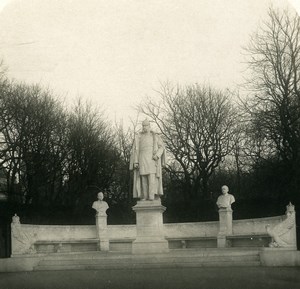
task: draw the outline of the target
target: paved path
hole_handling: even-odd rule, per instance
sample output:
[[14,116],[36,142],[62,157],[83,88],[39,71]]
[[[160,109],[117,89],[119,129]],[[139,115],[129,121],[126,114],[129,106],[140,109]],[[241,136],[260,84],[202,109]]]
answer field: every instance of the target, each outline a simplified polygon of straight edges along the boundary
[[100,270],[78,271],[52,271],[9,273],[0,273],[0,289],[90,289],[153,289],[224,289],[261,289],[300,289],[300,268],[292,267],[279,267],[275,268],[265,267],[246,267],[242,268],[232,267],[219,267],[217,268],[193,268],[159,269],[131,270]]

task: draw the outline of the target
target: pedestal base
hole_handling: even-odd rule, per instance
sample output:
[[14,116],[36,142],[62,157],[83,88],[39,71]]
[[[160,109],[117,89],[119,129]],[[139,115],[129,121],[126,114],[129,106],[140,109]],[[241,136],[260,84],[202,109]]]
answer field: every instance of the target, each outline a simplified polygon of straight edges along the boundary
[[161,205],[161,200],[156,200],[152,201],[138,201],[136,206],[133,207],[133,209],[136,213],[137,239],[132,243],[132,253],[136,254],[161,253],[169,251],[168,245],[168,241],[164,238],[163,221],[162,214],[166,208]]
[[102,251],[109,251],[109,241],[107,240],[100,240],[99,243],[99,250]]
[[168,243],[165,239],[148,239],[138,238],[133,242],[132,247],[132,253],[135,254],[145,254],[158,253],[162,253],[169,252]]
[[227,243],[226,236],[224,235],[218,235],[217,238],[217,247],[219,248],[223,248],[227,247]]

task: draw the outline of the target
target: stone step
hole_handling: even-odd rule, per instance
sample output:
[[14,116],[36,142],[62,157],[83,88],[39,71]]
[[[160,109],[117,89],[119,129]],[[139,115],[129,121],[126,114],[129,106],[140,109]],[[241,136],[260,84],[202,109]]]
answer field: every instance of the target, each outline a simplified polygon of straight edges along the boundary
[[44,256],[44,260],[62,260],[69,259],[67,260],[84,259],[118,259],[118,260],[131,258],[138,259],[150,258],[175,257],[181,257],[179,256],[188,257],[204,257],[211,256],[209,257],[218,256],[238,256],[259,255],[259,249],[250,250],[225,248],[227,249],[205,249],[201,250],[189,249],[184,249],[172,250],[168,253],[152,254],[148,254],[134,255],[126,253],[114,252],[100,252],[102,251],[87,252],[59,253],[55,253]]
[[106,264],[98,264],[80,265],[76,264],[70,265],[57,265],[50,266],[48,265],[38,266],[33,270],[38,271],[42,271],[65,270],[98,270],[121,269],[141,269],[154,268],[152,269],[159,268],[174,268],[197,267],[247,267],[245,266],[252,267],[256,267],[261,265],[259,261],[245,261],[233,262],[227,261],[229,262],[212,261],[214,262],[199,262],[179,263],[175,262],[173,263],[166,262],[168,263],[155,263],[149,264],[151,263],[133,264],[121,264],[117,263],[108,265]]
[[202,250],[201,252],[197,251],[182,250],[177,252],[172,251],[168,253],[152,255],[144,255],[116,254],[95,252],[95,254],[69,254],[52,256],[48,256],[41,260],[34,270],[54,270],[97,269],[112,269],[157,268],[164,267],[168,268],[181,267],[194,267],[209,266],[213,267],[218,266],[260,266],[260,258],[257,250]]
[[76,264],[80,265],[99,264],[115,264],[116,262],[119,264],[140,264],[147,263],[151,264],[160,263],[170,263],[177,262],[181,263],[198,262],[213,262],[217,261],[224,262],[251,261],[259,261],[259,255],[244,255],[240,256],[205,256],[197,257],[199,256],[191,257],[186,257],[182,256],[178,257],[166,257],[166,256],[158,258],[157,257],[131,258],[130,257],[118,259],[114,258],[96,259],[83,258],[85,259],[62,259],[58,260],[52,259],[51,260],[47,259],[42,260],[38,265],[55,265],[59,263],[61,265],[69,265]]

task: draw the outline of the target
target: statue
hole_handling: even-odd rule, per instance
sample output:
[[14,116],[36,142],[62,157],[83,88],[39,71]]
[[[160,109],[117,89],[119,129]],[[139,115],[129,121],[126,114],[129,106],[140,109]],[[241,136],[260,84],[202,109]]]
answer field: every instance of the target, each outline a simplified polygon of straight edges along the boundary
[[228,193],[229,191],[229,190],[228,186],[224,185],[221,187],[222,193],[223,194],[219,196],[216,203],[219,209],[231,209],[231,204],[235,202],[235,200],[234,196]]
[[96,210],[97,213],[95,214],[98,216],[106,216],[106,212],[109,207],[107,203],[108,202],[103,201],[104,196],[102,192],[99,192],[97,195],[98,200],[93,202],[92,208]]
[[12,248],[13,254],[31,254],[36,253],[36,251],[34,246],[35,240],[36,242],[37,234],[34,232],[26,232],[22,227],[19,216],[16,214],[12,217],[11,230]]
[[272,241],[269,245],[269,247],[287,247],[296,246],[294,237],[295,223],[295,211],[294,206],[290,202],[288,206],[287,204],[286,216],[285,220],[271,228],[270,229],[270,224],[266,226],[267,233],[271,236],[273,240]]
[[18,217],[16,213],[12,218],[12,223],[15,224],[20,224],[20,220],[19,215]]
[[135,136],[130,162],[130,170],[133,170],[134,174],[133,187],[133,198],[139,198],[142,200],[153,200],[163,194],[162,179],[162,167],[165,163],[165,149],[161,137],[150,129],[150,123],[147,119],[142,122],[142,131]]

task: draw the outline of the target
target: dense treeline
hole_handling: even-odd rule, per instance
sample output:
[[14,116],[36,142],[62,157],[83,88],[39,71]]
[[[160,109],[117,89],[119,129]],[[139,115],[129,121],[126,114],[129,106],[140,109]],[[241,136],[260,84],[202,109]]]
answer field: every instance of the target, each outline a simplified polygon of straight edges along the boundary
[[[193,85],[181,86],[168,83],[162,85],[158,98],[151,98],[139,106],[139,110],[151,120],[155,129],[160,131],[168,152],[168,162],[164,172],[164,201],[167,207],[166,221],[191,221],[217,218],[215,201],[222,185],[227,183],[237,200],[237,213],[239,217],[257,217],[277,212],[282,213],[288,200],[299,205],[300,176],[300,16],[270,10],[268,19],[253,36],[246,50],[249,64],[248,95],[238,97],[229,91],[218,90],[211,86]],[[49,222],[65,222],[72,215],[72,222],[93,222],[93,213],[90,206],[99,190],[103,190],[110,207],[109,222],[129,222],[135,220],[131,207],[134,202],[131,195],[131,178],[128,167],[133,136],[138,128],[137,123],[125,129],[122,124],[113,125],[106,120],[103,112],[79,100],[70,111],[51,91],[36,85],[21,84],[7,79],[2,72],[0,86],[0,126],[1,136],[0,159],[7,178],[7,192],[10,204],[19,204],[27,215],[40,208],[36,215],[48,212]],[[252,209],[244,211],[246,202]]]
[[[7,192],[9,202],[33,206],[37,208],[63,206],[70,208],[77,214],[88,211],[91,203],[95,198],[95,193],[100,190],[105,191],[112,200],[117,198],[117,194],[110,194],[111,186],[120,191],[120,188],[115,184],[117,172],[124,169],[127,164],[121,157],[114,134],[113,129],[105,120],[97,110],[93,109],[91,105],[83,104],[80,100],[71,111],[67,111],[64,107],[51,92],[37,85],[31,86],[10,81],[4,78],[1,81],[1,90],[0,107],[2,112],[0,117],[1,139],[1,166],[5,169],[7,180]],[[124,181],[119,176],[118,181]]]

